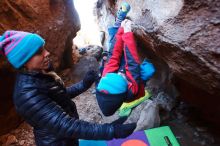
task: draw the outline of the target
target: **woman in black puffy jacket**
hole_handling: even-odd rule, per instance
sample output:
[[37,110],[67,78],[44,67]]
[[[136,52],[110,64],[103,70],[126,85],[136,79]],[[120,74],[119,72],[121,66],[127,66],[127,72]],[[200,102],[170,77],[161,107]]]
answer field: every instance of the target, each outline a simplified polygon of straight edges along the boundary
[[56,74],[46,72],[49,65],[49,57],[50,53],[43,47],[45,42],[39,35],[31,33],[18,31],[6,31],[0,38],[0,52],[4,54],[13,67],[19,70],[16,80],[13,99],[17,112],[24,118],[26,122],[33,126],[34,130],[36,145],[41,146],[71,146],[78,145],[78,139],[96,139],[109,140],[115,138],[121,138],[126,137],[132,133],[136,126],[136,123],[126,124],[122,124],[125,119],[120,119],[108,124],[97,124],[79,120],[75,104],[71,99],[71,98],[76,96],[87,90],[97,78],[97,73],[94,71],[89,71],[82,81],[67,88],[64,87],[61,82],[59,82]]

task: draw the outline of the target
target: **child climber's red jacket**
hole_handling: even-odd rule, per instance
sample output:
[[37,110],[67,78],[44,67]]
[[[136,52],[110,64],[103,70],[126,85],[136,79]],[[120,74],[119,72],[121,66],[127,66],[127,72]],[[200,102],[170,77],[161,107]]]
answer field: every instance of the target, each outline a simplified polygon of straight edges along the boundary
[[140,69],[140,61],[138,56],[136,44],[134,36],[132,32],[130,32],[124,33],[124,31],[122,27],[120,27],[117,32],[115,38],[113,50],[111,51],[112,53],[107,63],[104,68],[102,75],[103,78],[107,73],[116,72],[118,72],[120,65],[121,61],[121,57],[123,57],[123,53],[124,53],[125,65],[125,74],[128,81],[128,86],[126,102],[129,102],[144,96],[145,92],[144,87],[144,82],[141,78]]

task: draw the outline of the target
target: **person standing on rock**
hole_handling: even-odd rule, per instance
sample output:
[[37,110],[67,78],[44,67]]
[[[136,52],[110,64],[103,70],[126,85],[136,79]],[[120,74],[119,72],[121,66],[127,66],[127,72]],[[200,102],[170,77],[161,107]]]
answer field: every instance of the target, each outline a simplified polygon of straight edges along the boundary
[[94,71],[89,71],[85,76],[83,80],[66,88],[58,75],[54,72],[50,72],[48,71],[50,64],[50,54],[44,47],[45,42],[43,38],[37,34],[19,31],[6,31],[0,38],[0,50],[1,54],[5,55],[7,59],[14,68],[18,70],[14,89],[13,100],[16,110],[33,128],[35,140],[37,146],[78,146],[78,139],[89,139],[109,140],[115,138],[122,138],[126,137],[132,133],[136,126],[136,123],[127,124],[123,124],[126,118],[119,119],[111,123],[99,124],[87,122],[79,119],[75,104],[71,99],[85,91],[93,84],[97,77],[97,73]]
[[136,43],[134,37],[131,26],[132,25],[131,21],[125,18],[130,9],[130,5],[126,2],[123,2],[120,8],[117,13],[117,17],[114,26],[108,29],[109,37],[109,49],[105,57],[106,61],[102,62],[100,69],[102,73],[102,77],[97,85],[96,93],[96,97],[100,108],[102,112],[105,116],[109,116],[114,115],[115,111],[119,109],[123,102],[131,102],[144,96],[145,94],[145,90],[144,88],[147,80],[154,74],[155,70],[154,65],[145,59],[141,64],[139,58],[137,51]]

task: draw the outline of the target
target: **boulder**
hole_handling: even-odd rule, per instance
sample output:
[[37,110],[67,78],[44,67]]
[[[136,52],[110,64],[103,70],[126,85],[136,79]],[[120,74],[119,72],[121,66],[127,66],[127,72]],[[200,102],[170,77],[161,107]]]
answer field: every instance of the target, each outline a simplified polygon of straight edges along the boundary
[[[40,0],[36,1],[22,0],[18,1],[10,0],[0,0],[0,34],[7,30],[16,30],[32,32],[36,33],[42,36],[46,40],[45,48],[51,52],[51,55],[55,69],[64,68],[72,65],[73,62],[72,57],[72,40],[76,34],[80,27],[79,19],[74,7],[72,0],[68,0],[64,1],[60,0]],[[1,80],[0,85],[0,90],[1,94],[0,99],[0,134],[6,133],[9,130],[17,126],[21,120],[17,115],[13,107],[12,97],[13,91],[13,85],[15,77],[15,72],[7,62],[6,59],[0,56],[0,76]]]
[[[128,15],[134,23],[136,29],[135,33],[137,40],[137,44],[142,44],[140,50],[143,57],[151,57],[153,61],[157,60],[169,66],[167,77],[168,82],[159,82],[160,87],[167,86],[167,83],[174,79],[179,79],[178,82],[174,82],[179,90],[182,99],[194,105],[204,113],[210,113],[209,118],[205,118],[209,121],[215,121],[215,123],[219,123],[220,107],[215,104],[220,102],[219,98],[220,94],[220,45],[219,41],[220,33],[220,8],[219,10],[220,1],[216,0],[202,1],[197,0],[193,1],[187,0],[138,0],[126,0],[131,5],[131,9]],[[98,4],[100,5],[97,10],[97,16],[100,21],[99,23],[100,27],[103,31],[107,32],[107,27],[114,22],[114,16],[122,1],[120,0],[116,2],[108,1]],[[193,87],[190,93],[183,88],[187,86],[187,83],[189,88]],[[157,70],[163,74],[167,72],[167,68],[165,66],[165,70]],[[192,92],[201,93],[206,93],[204,94],[192,94]],[[147,52],[144,55],[143,52]],[[156,66],[157,69],[160,67]]]

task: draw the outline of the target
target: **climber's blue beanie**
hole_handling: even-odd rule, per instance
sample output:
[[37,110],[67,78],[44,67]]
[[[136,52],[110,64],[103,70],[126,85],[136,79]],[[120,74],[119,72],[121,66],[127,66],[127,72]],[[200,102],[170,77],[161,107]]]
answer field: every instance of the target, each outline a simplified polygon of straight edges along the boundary
[[115,113],[116,110],[121,106],[123,102],[126,97],[127,89],[127,81],[120,75],[116,73],[107,73],[106,76],[102,77],[97,87],[96,93],[96,97],[98,102],[98,104],[102,112],[105,116],[109,116]]
[[45,40],[44,42],[43,38],[36,34],[26,32],[18,31],[7,31],[1,36],[0,37],[0,52],[6,56],[8,60],[15,68],[19,68],[23,66],[30,58],[34,56],[34,54],[45,44]]
[[107,73],[106,76],[102,77],[98,85],[97,89],[100,91],[102,91],[106,92],[110,94],[118,94],[123,93],[127,91],[127,83],[126,79],[125,79],[120,75],[116,73]]

